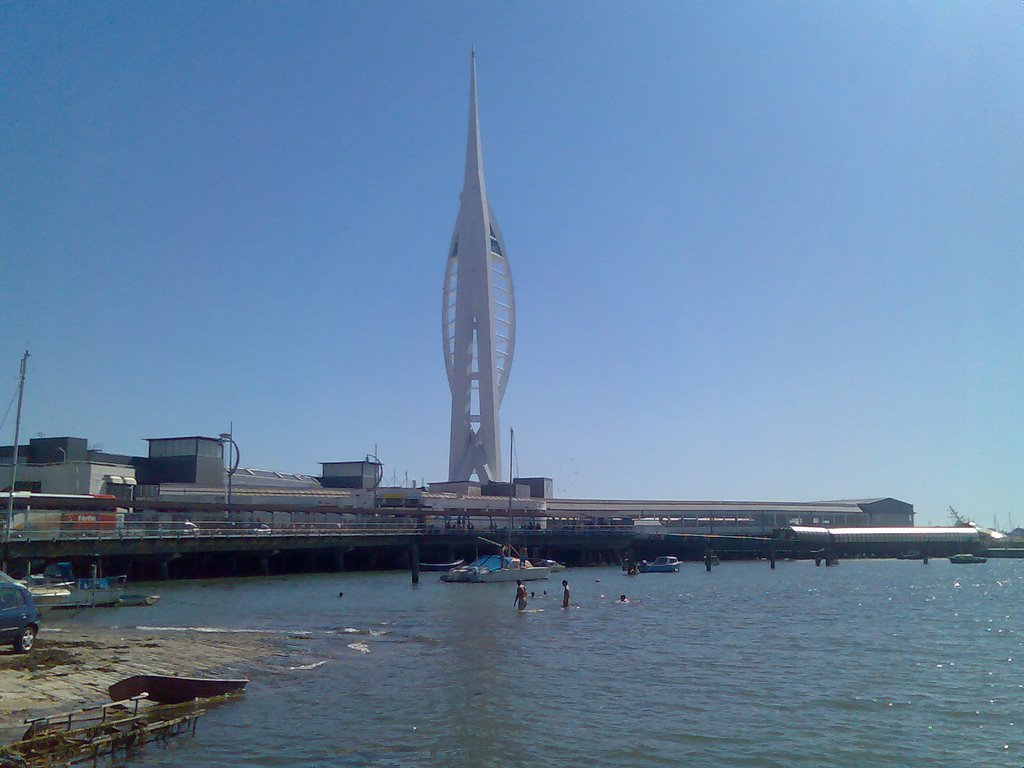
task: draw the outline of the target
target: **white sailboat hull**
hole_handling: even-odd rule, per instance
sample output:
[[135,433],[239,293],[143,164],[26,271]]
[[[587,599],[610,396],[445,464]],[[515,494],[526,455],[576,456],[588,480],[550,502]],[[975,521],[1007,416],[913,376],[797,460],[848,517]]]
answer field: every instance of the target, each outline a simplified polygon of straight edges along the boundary
[[551,571],[545,567],[534,567],[521,569],[507,568],[471,574],[469,580],[473,583],[498,583],[513,582],[520,580],[525,582],[548,579]]

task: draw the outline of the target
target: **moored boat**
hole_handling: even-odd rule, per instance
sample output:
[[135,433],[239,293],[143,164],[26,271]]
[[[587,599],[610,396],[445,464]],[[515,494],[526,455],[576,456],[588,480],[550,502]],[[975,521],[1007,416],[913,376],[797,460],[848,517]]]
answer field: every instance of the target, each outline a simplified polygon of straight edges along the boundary
[[38,610],[46,610],[57,606],[67,601],[71,597],[71,592],[68,588],[56,585],[36,584],[24,581],[17,582],[25,587],[31,595]]
[[159,599],[159,595],[150,595],[138,593],[136,594],[122,594],[117,603],[122,606],[150,606],[156,603]]
[[148,700],[160,704],[179,704],[198,699],[215,697],[242,691],[249,679],[210,679],[157,675],[136,675],[122,680],[111,685],[108,690],[112,701],[122,701],[146,693]]
[[979,564],[987,562],[987,558],[977,555],[969,553],[962,553],[950,557],[949,559],[952,564]]
[[679,571],[680,561],[675,556],[659,556],[652,562],[643,561],[639,567],[639,573],[666,573]]
[[420,563],[420,570],[428,572],[443,572],[456,568],[465,564],[465,559],[460,559],[455,561],[447,563]]
[[122,575],[115,577],[97,577],[78,579],[73,585],[69,587],[70,593],[68,597],[49,606],[57,609],[73,609],[95,607],[110,607],[117,606],[124,592],[127,577]]
[[548,568],[534,566],[529,560],[515,559],[500,555],[488,555],[476,559],[470,564],[451,569],[440,577],[441,581],[448,583],[489,583],[512,582],[517,580],[530,581],[547,579],[551,573]]
[[533,561],[534,567],[547,567],[550,573],[557,573],[566,570],[566,566],[554,560],[548,559],[541,559]]

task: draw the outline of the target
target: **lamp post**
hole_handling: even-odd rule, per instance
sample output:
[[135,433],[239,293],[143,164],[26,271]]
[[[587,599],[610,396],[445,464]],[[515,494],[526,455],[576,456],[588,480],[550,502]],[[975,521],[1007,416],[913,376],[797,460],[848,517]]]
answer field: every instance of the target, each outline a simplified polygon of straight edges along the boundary
[[237,444],[233,438],[233,422],[231,422],[229,432],[218,435],[222,445],[228,444],[229,448],[228,462],[227,509],[225,512],[226,518],[229,515],[232,501],[232,484],[233,476],[238,467],[240,459],[240,454]]

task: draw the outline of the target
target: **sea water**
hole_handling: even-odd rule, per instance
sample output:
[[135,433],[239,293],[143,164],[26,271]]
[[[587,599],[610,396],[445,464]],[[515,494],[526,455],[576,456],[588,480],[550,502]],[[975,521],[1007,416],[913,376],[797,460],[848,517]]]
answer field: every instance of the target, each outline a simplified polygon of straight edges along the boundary
[[[617,568],[572,569],[526,586],[537,594],[524,614],[514,609],[514,585],[441,584],[430,573],[414,588],[407,573],[352,573],[151,584],[163,597],[155,607],[81,613],[74,621],[175,631],[192,626],[214,633],[265,629],[281,634],[281,654],[236,670],[252,676],[245,696],[202,717],[195,738],[181,737],[117,764],[129,766],[653,766],[921,766],[950,765],[1021,766],[1024,762],[1024,618],[1024,561],[995,560],[981,565],[864,560],[825,569],[806,562],[724,563],[707,574],[701,564],[685,563],[679,573],[626,576]],[[561,578],[569,580],[573,607],[561,609]]]

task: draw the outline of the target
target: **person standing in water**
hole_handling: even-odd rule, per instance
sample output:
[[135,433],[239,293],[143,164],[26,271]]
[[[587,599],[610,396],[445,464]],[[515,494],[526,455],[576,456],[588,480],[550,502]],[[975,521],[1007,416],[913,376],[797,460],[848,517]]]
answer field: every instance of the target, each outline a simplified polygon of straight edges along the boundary
[[567,608],[569,607],[570,599],[570,592],[567,580],[562,581],[563,590],[562,607]]
[[521,580],[517,580],[517,590],[514,603],[519,611],[525,611],[527,604],[527,591]]

